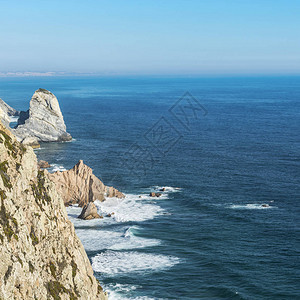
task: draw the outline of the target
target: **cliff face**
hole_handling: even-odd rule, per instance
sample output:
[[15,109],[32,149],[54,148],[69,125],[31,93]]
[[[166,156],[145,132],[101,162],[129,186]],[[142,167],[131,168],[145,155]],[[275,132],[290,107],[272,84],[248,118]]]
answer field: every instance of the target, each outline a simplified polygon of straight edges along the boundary
[[92,169],[86,165],[85,165],[81,159],[73,168],[67,171],[60,172],[60,171],[50,174],[50,178],[56,185],[57,190],[63,199],[66,205],[78,203],[80,207],[88,203],[97,200],[104,201],[106,197],[114,197],[123,198],[125,194],[123,194],[116,189],[112,187],[105,186],[93,173]]
[[43,89],[38,89],[34,94],[30,102],[30,106],[29,110],[25,112],[21,112],[20,115],[17,128],[12,131],[17,136],[20,141],[22,141],[26,138],[35,138],[37,142],[68,141],[72,139],[71,135],[66,132],[66,126],[59,105],[57,98],[52,93],[48,91]]
[[7,104],[1,99],[0,100],[0,119],[4,125],[8,127],[10,122],[10,117],[15,116],[19,116],[19,112],[15,110],[15,109],[11,107]]
[[0,123],[0,258],[0,299],[107,299],[95,277],[91,266],[82,244],[76,235],[72,223],[68,220],[63,201],[57,192],[55,186],[49,179],[48,171],[38,171],[36,157],[32,149],[21,145],[9,131]]

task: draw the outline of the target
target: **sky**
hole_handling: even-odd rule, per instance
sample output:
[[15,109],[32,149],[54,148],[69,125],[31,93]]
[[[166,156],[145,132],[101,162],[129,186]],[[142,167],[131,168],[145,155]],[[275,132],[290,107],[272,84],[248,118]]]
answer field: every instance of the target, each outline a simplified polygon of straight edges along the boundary
[[133,75],[182,75],[255,74],[300,74],[300,0],[133,0],[84,0],[79,1],[59,0],[0,0],[0,73],[15,72],[46,72],[95,73],[103,75]]

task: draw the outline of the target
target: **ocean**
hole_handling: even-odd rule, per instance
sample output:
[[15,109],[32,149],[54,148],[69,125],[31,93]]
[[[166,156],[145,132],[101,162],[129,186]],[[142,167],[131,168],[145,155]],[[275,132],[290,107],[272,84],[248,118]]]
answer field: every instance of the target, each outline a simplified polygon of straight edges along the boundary
[[[52,166],[51,171],[71,169],[81,158],[106,185],[112,185],[127,195],[125,199],[112,199],[96,204],[104,219],[85,221],[77,219],[81,208],[69,207],[67,211],[91,261],[96,276],[109,294],[109,299],[292,299],[300,299],[299,221],[300,169],[300,77],[213,77],[209,78],[145,77],[62,77],[0,78],[0,98],[18,110],[27,110],[32,94],[39,88],[48,89],[58,97],[68,130],[74,138],[73,142],[44,144],[36,152],[38,158],[48,161]],[[161,192],[161,197],[149,197],[150,192]],[[112,218],[105,216],[113,212]]]

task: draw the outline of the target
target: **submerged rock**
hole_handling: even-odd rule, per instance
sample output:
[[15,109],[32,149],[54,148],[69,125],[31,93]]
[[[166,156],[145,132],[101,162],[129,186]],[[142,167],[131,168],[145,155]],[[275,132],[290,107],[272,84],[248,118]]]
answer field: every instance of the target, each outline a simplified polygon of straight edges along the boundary
[[67,171],[60,172],[60,171],[50,174],[50,177],[56,185],[57,190],[60,194],[64,201],[66,205],[75,204],[79,204],[81,207],[90,202],[97,200],[104,201],[106,197],[114,197],[121,198],[126,197],[116,189],[112,187],[105,186],[102,181],[95,176],[91,168],[84,164],[81,159],[73,168]]
[[103,218],[98,214],[96,205],[93,203],[91,202],[85,205],[84,206],[81,213],[78,217],[79,218],[85,220],[89,220],[97,218]]
[[18,124],[16,128],[12,130],[17,137],[19,141],[23,141],[27,138],[35,138],[39,142],[55,142],[68,141],[72,139],[71,135],[66,131],[66,126],[64,122],[63,116],[60,109],[58,101],[54,94],[44,89],[38,89],[34,94],[30,102],[30,107],[28,111],[24,112],[20,112],[20,116],[18,122]]
[[52,299],[75,299],[104,300],[108,298],[94,276],[91,264],[81,242],[76,235],[73,224],[69,221],[62,199],[56,190],[55,185],[51,182],[47,171],[39,171],[37,165],[37,159],[32,148],[21,145],[11,133],[0,124],[0,267],[0,299],[6,300],[15,299],[37,299],[41,300]]
[[152,197],[160,197],[162,194],[161,193],[151,192],[150,195]]

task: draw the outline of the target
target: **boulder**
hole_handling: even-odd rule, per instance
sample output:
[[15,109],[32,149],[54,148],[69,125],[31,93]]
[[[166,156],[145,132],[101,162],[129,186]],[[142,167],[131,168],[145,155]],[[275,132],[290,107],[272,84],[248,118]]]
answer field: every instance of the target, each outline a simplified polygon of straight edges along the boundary
[[81,214],[77,217],[84,220],[89,220],[97,218],[103,218],[98,214],[96,205],[93,203],[91,202],[85,205],[84,204]]
[[35,137],[27,137],[23,139],[22,142],[23,145],[30,146],[33,148],[40,148],[40,145],[37,138]]
[[34,94],[30,102],[30,107],[28,111],[24,112],[20,112],[20,116],[18,122],[18,124],[16,128],[12,130],[19,140],[21,141],[28,137],[36,138],[38,142],[53,142],[68,141],[72,139],[71,135],[66,131],[66,126],[64,122],[63,116],[60,109],[58,101],[54,94],[44,89],[38,89]]
[[94,202],[95,200],[104,201],[106,197],[111,197],[124,198],[125,196],[120,192],[116,189],[112,187],[105,186],[103,182],[94,175],[92,169],[86,165],[85,165],[81,159],[73,168],[67,171],[60,172],[60,171],[50,174],[51,180],[56,184],[56,188],[59,193],[63,199],[66,205],[74,204],[78,204],[82,207],[90,202]]
[[47,161],[41,160],[38,162],[38,167],[41,168],[45,169],[46,168],[50,168],[51,166]]
[[151,192],[150,195],[152,197],[159,197],[163,194],[159,193]]

